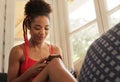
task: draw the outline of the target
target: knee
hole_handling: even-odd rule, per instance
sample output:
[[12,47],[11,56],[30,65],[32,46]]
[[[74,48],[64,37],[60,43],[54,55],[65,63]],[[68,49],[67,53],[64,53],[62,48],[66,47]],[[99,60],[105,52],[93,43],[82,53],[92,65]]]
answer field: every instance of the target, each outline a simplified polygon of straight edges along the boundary
[[63,61],[59,58],[56,58],[52,59],[49,63],[48,61],[47,70],[49,69],[53,69],[53,67],[59,67],[64,66]]

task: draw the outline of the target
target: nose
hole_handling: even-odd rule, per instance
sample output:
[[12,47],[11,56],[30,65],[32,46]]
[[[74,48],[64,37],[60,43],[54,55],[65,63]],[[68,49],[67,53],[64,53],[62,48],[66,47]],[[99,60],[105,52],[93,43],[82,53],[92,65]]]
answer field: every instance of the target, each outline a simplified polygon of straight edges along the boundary
[[40,29],[39,33],[40,35],[44,35],[45,33],[45,29],[43,28],[41,29]]

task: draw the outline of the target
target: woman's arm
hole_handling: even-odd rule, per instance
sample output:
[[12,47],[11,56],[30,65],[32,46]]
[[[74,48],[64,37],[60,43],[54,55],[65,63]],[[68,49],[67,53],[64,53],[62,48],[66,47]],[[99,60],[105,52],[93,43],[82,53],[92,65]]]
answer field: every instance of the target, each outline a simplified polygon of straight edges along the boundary
[[10,51],[9,62],[8,73],[8,77],[7,81],[10,82],[27,82],[28,80],[32,75],[31,71],[29,71],[29,70],[24,73],[23,74],[19,76],[20,68],[20,63],[23,56],[23,52],[20,46],[15,46],[17,47],[12,48],[11,53]]

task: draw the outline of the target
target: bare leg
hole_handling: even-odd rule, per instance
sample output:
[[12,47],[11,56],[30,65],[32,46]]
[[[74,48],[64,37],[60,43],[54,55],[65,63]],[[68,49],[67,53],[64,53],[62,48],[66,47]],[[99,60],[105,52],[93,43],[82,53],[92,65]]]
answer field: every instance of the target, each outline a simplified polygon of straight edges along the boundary
[[49,81],[52,82],[77,82],[75,79],[69,72],[65,67],[62,61],[60,61],[62,60],[58,58],[54,58],[44,69],[32,82],[46,82],[46,79],[49,75]]
[[50,80],[50,82],[76,82],[76,80],[75,79],[65,67],[62,61],[60,60],[62,59],[56,58],[52,60],[50,66],[49,64],[48,72]]
[[48,78],[48,74],[47,67],[46,67],[37,75],[38,76],[34,78],[32,82],[46,82]]

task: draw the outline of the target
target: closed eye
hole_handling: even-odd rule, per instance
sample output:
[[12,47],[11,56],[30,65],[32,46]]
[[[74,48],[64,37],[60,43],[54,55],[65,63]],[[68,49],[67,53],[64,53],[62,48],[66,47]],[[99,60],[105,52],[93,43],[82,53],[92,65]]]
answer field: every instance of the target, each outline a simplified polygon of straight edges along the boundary
[[41,26],[40,25],[36,25],[34,28],[37,30],[40,30],[41,28]]
[[[39,30],[43,28],[40,26],[40,25],[36,25],[34,26],[35,30]],[[46,25],[44,28],[45,30],[49,30],[49,25]]]
[[45,28],[45,30],[49,30],[49,26],[47,25]]

